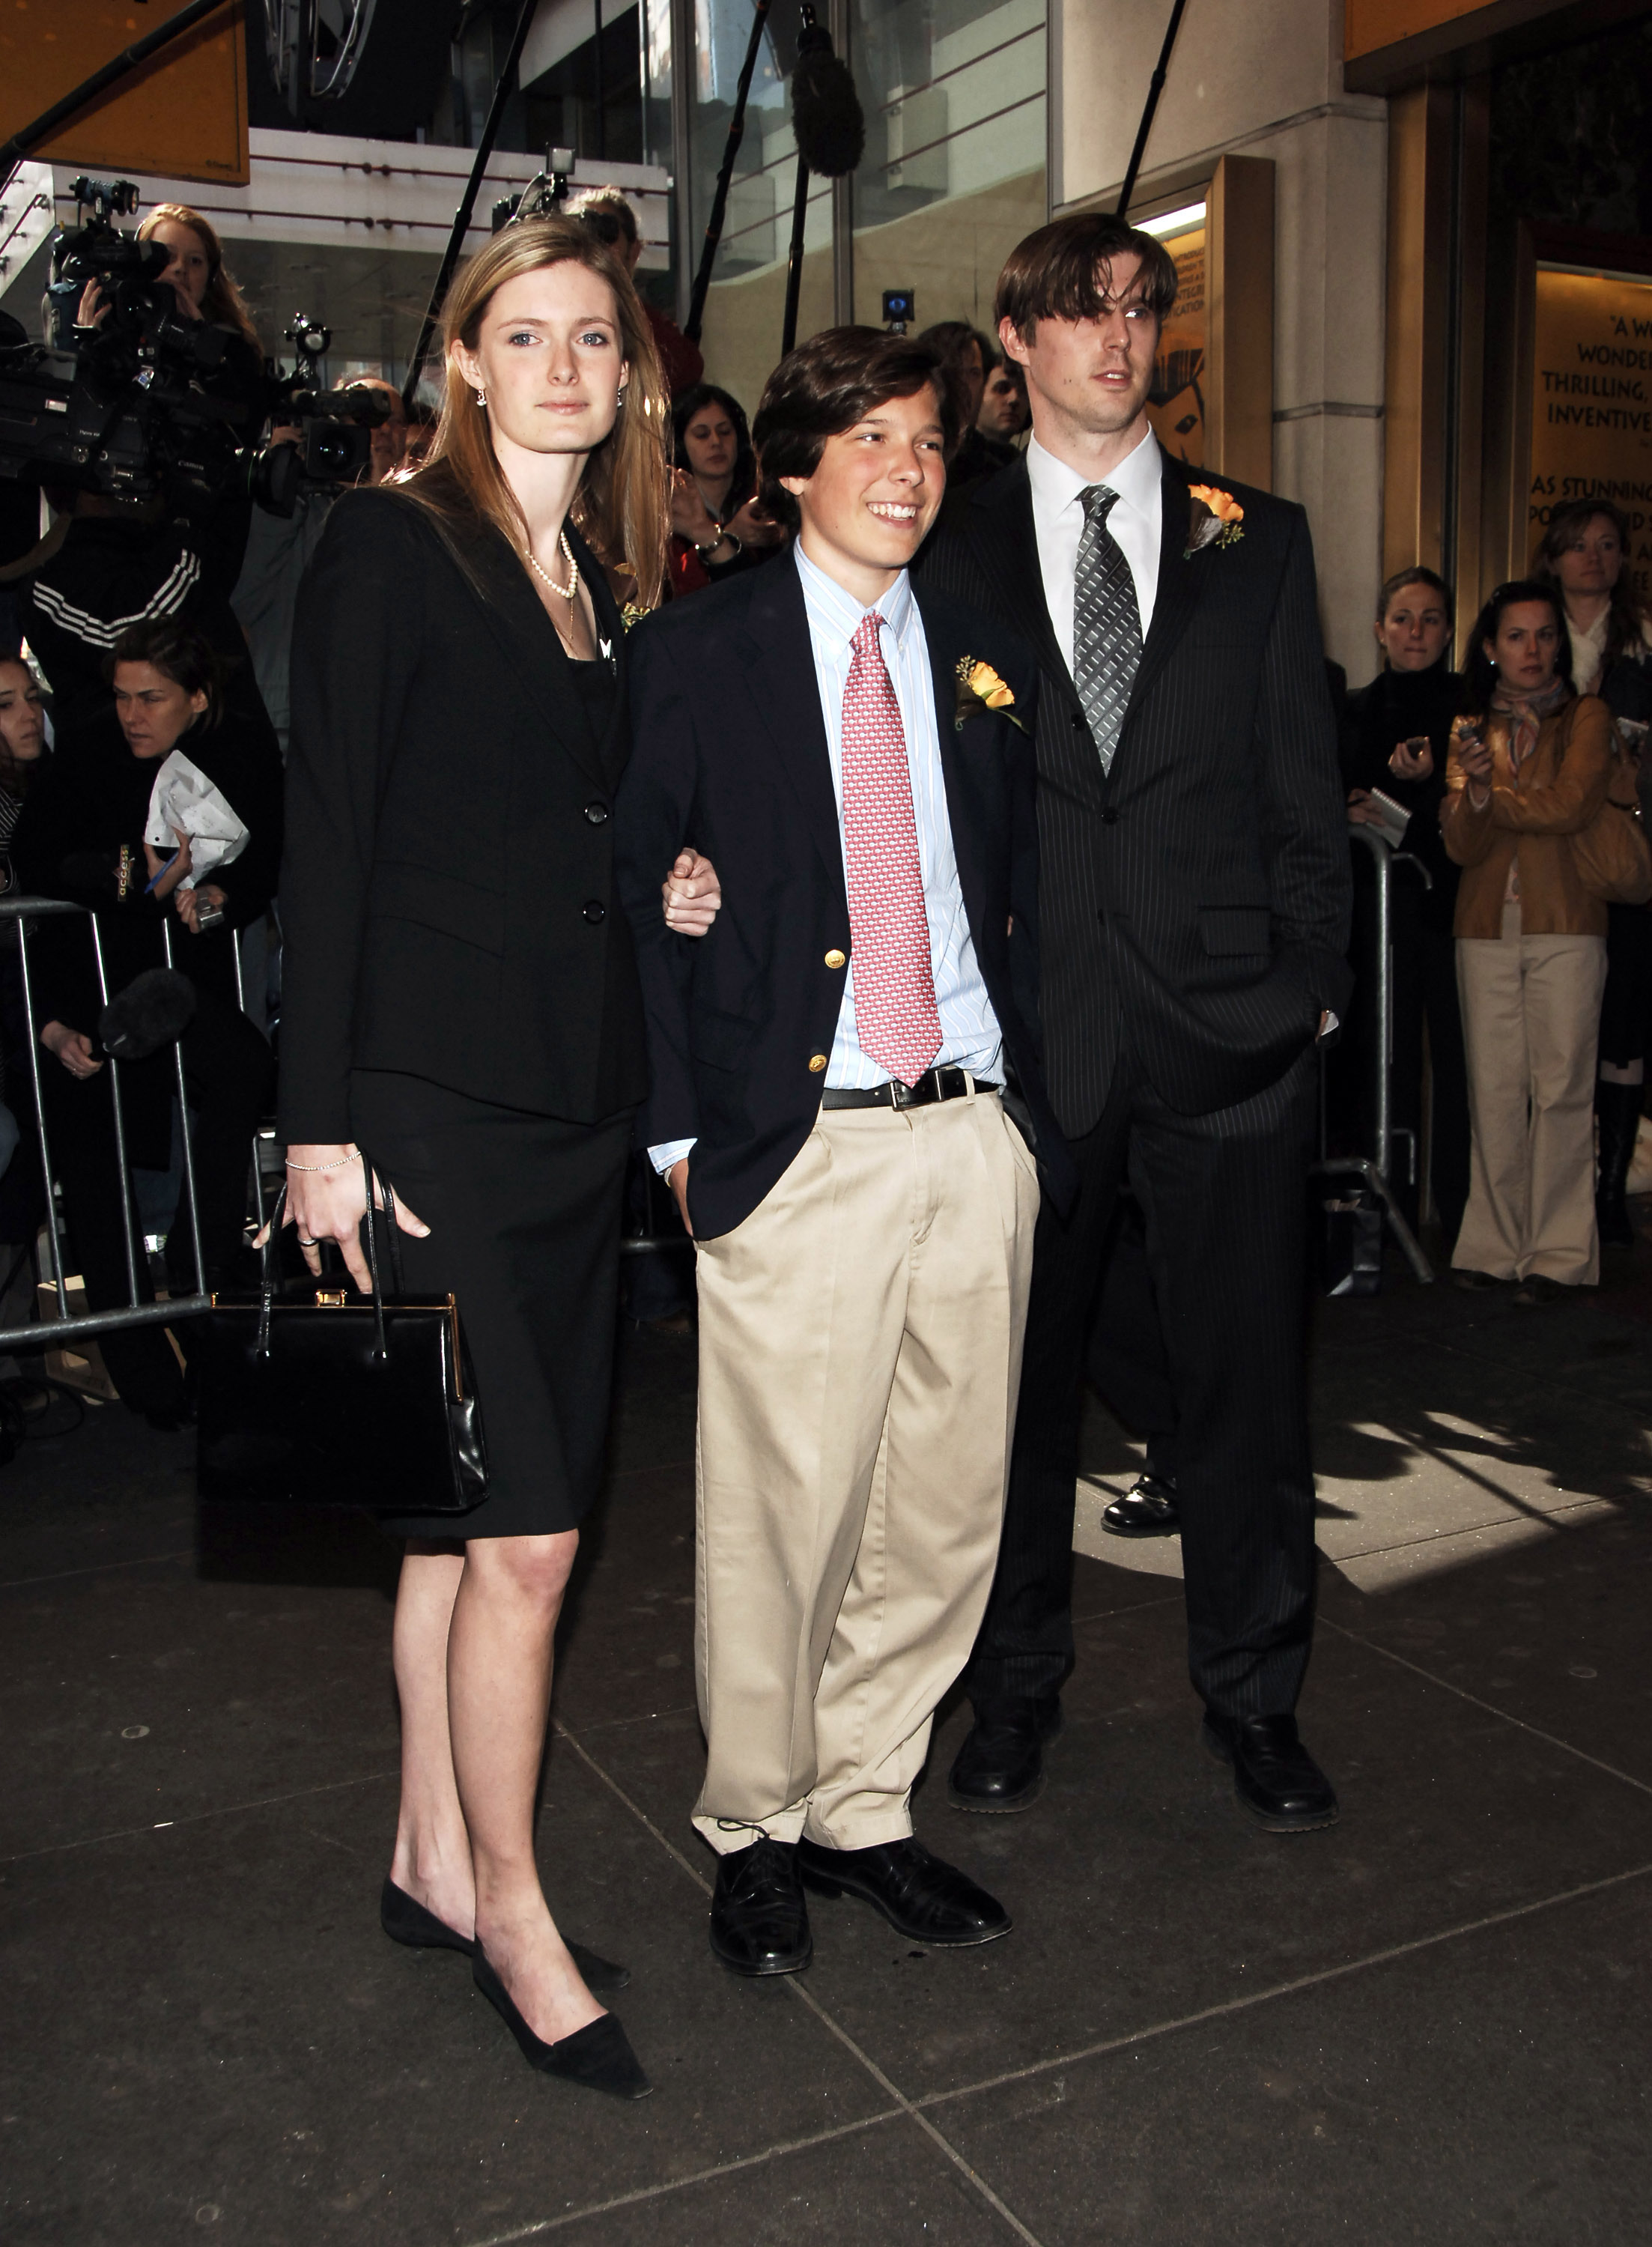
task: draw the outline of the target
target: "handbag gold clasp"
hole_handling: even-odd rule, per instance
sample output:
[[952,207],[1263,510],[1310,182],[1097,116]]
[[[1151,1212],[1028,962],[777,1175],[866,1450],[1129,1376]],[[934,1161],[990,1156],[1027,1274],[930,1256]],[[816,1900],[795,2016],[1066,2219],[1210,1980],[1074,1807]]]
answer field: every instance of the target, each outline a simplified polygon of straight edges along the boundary
[[317,1289],[315,1293],[315,1305],[318,1308],[344,1308],[346,1301],[345,1290]]

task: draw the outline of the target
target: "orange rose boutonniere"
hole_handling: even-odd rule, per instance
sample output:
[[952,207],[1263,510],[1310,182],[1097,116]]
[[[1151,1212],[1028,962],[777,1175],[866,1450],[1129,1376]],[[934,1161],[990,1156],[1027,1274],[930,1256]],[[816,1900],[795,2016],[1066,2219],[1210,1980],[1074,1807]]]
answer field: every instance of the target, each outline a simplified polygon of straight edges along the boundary
[[1185,559],[1210,544],[1228,547],[1243,537],[1244,509],[1230,494],[1214,486],[1195,485],[1190,488],[1191,519]]
[[955,730],[960,729],[966,721],[985,710],[1000,714],[1025,734],[1029,730],[1024,719],[1015,711],[1014,693],[990,665],[966,654],[956,666],[958,689],[954,718]]

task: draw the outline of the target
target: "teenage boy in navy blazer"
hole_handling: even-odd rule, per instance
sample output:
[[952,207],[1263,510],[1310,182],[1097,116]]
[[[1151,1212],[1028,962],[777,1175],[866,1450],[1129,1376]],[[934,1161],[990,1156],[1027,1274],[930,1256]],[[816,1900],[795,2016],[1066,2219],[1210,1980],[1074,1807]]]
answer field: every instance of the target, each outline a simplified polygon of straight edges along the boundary
[[[618,861],[643,979],[652,1073],[645,1137],[697,1241],[700,1308],[698,1688],[709,1761],[693,1823],[720,1858],[710,1926],[713,1951],[736,1972],[796,1972],[813,1953],[803,1889],[864,1897],[910,1940],[979,1944],[1009,1932],[1004,1907],[913,1839],[909,1804],[939,1701],[968,1655],[992,1581],[1002,1512],[1041,1163],[1058,1193],[1070,1179],[1038,1063],[1033,666],[1012,635],[940,592],[914,587],[905,570],[938,512],[959,405],[933,354],[914,340],[846,328],[815,337],[771,377],[755,421],[764,504],[799,533],[782,563],[672,605],[631,639],[634,752],[618,802]],[[723,903],[709,935],[692,942],[666,926],[656,867],[692,843],[715,862]]]
[[1074,1649],[1069,1593],[1082,1369],[1116,1193],[1126,1174],[1140,1202],[1176,1404],[1178,1483],[1192,1682],[1205,1705],[1204,1741],[1231,1768],[1241,1805],[1273,1831],[1325,1826],[1337,1815],[1335,1792],[1299,1739],[1294,1712],[1312,1639],[1314,1548],[1304,1361],[1306,1178],[1314,1114],[1315,1043],[1347,1005],[1350,868],[1307,522],[1300,507],[1180,463],[1160,449],[1146,414],[1161,324],[1176,296],[1175,266],[1162,244],[1108,214],[1058,220],[1017,245],[998,283],[999,338],[1027,372],[1034,435],[1021,461],[959,496],[925,556],[921,582],[971,601],[1023,635],[1038,659],[1042,1024],[1050,1093],[1082,1180],[1070,1219],[1046,1208],[1040,1225],[1011,1483],[998,1580],[966,1682],[978,1720],[952,1772],[951,1800],[965,1810],[1020,1811],[1035,1798]]

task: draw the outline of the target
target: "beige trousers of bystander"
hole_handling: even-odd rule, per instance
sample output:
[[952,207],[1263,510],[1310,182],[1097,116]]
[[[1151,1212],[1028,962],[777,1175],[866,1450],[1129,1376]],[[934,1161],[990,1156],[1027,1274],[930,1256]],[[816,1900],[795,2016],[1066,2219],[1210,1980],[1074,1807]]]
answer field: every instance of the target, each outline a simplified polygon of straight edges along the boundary
[[854,1849],[910,1834],[909,1793],[925,1759],[935,1707],[967,1659],[993,1577],[1007,1475],[1039,1192],[1034,1163],[993,1090],[966,1097],[899,1112],[880,1108],[823,1110],[809,1138],[761,1205],[731,1233],[699,1243],[698,1688],[709,1761],[693,1823],[720,1854],[747,1846],[759,1828],[774,1838]]
[[1458,939],[1457,947],[1472,1132],[1471,1190],[1452,1262],[1455,1267],[1521,1281],[1535,1274],[1567,1284],[1594,1285],[1600,1274],[1595,1219],[1593,1109],[1599,1020],[1606,973],[1605,942],[1599,936],[1522,934],[1518,901],[1505,905],[1502,939]]

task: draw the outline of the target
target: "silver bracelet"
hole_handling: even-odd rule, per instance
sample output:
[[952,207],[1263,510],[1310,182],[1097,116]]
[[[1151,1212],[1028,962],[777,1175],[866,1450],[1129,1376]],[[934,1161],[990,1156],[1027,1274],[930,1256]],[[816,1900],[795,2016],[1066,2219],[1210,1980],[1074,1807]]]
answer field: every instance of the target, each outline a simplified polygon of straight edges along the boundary
[[285,1168],[304,1174],[319,1174],[335,1171],[360,1160],[358,1151],[354,1151],[338,1161],[320,1165],[305,1165],[297,1164],[287,1158]]

